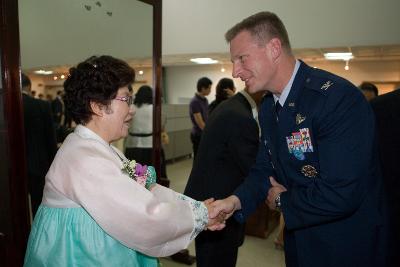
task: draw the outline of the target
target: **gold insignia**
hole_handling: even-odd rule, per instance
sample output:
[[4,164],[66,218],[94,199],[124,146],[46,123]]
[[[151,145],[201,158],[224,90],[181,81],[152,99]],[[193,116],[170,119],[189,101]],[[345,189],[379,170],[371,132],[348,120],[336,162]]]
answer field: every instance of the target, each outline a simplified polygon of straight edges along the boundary
[[302,116],[299,112],[296,116],[296,124],[298,125],[302,123],[304,120],[305,122],[306,116]]
[[333,86],[333,82],[329,80],[330,81],[325,82],[322,86],[321,89],[323,90],[327,90],[332,84]]
[[306,165],[301,168],[301,172],[307,177],[312,178],[316,177],[318,173],[315,167],[314,167],[310,165]]

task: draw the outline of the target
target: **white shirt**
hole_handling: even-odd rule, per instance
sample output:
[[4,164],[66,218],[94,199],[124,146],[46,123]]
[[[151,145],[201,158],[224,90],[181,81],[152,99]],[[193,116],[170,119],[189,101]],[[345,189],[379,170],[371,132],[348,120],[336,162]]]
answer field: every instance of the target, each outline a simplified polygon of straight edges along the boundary
[[300,61],[298,60],[296,60],[295,66],[291,77],[289,81],[282,92],[280,96],[275,95],[275,94],[273,95],[275,104],[278,100],[282,107],[283,107],[287,98],[289,94],[294,81],[294,79],[297,73],[300,66]]
[[[130,124],[129,133],[136,134],[153,134],[153,104],[143,104],[139,107],[135,107],[136,112]],[[129,134],[126,139],[125,147],[130,148],[136,147],[139,148],[152,148],[152,135],[143,137],[136,136],[132,136]]]

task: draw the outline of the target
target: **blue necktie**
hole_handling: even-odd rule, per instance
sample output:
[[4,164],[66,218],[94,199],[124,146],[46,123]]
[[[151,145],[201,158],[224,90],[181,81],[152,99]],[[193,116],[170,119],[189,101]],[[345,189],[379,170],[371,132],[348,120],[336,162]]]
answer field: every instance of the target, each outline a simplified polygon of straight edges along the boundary
[[279,115],[282,108],[281,103],[280,105],[279,101],[276,101],[275,106],[275,108],[277,119],[279,118]]

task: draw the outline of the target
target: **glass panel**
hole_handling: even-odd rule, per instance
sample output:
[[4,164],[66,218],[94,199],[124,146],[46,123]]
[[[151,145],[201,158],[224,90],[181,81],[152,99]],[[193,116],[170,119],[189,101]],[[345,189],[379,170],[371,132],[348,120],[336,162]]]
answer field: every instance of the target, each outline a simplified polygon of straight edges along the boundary
[[73,65],[93,55],[108,54],[126,60],[130,60],[134,63],[139,63],[152,57],[152,6],[137,0],[124,0],[114,1],[110,0],[92,1],[39,0],[32,1],[28,0],[19,0],[19,7],[21,54],[21,62],[23,70],[50,66]]
[[[63,83],[70,67],[94,55],[110,55],[127,61],[136,71],[136,82],[133,90],[144,84],[153,85],[152,64],[153,42],[153,6],[138,0],[120,0],[116,1],[110,0],[83,1],[53,0],[19,0],[19,25],[20,31],[21,65],[22,71],[31,78],[32,90],[36,92],[36,96],[51,101],[56,97],[58,91],[63,89]],[[49,75],[36,74],[37,70],[54,71]],[[123,142],[121,141],[115,144],[121,151]],[[139,74],[140,69],[144,74]]]

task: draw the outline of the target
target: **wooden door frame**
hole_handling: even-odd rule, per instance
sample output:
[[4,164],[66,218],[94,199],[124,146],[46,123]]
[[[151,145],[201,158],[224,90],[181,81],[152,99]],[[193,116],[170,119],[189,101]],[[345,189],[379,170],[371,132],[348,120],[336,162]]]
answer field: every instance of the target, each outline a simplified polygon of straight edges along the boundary
[[4,156],[3,165],[5,176],[1,177],[2,181],[2,186],[3,201],[0,218],[1,222],[0,231],[4,233],[2,245],[4,256],[0,261],[5,263],[5,266],[22,266],[30,227],[26,167],[23,121],[23,116],[20,74],[20,55],[18,13],[18,0],[1,0],[0,21],[1,76],[2,82],[2,92],[4,116],[4,123],[1,130],[3,140],[5,145],[2,152]]

